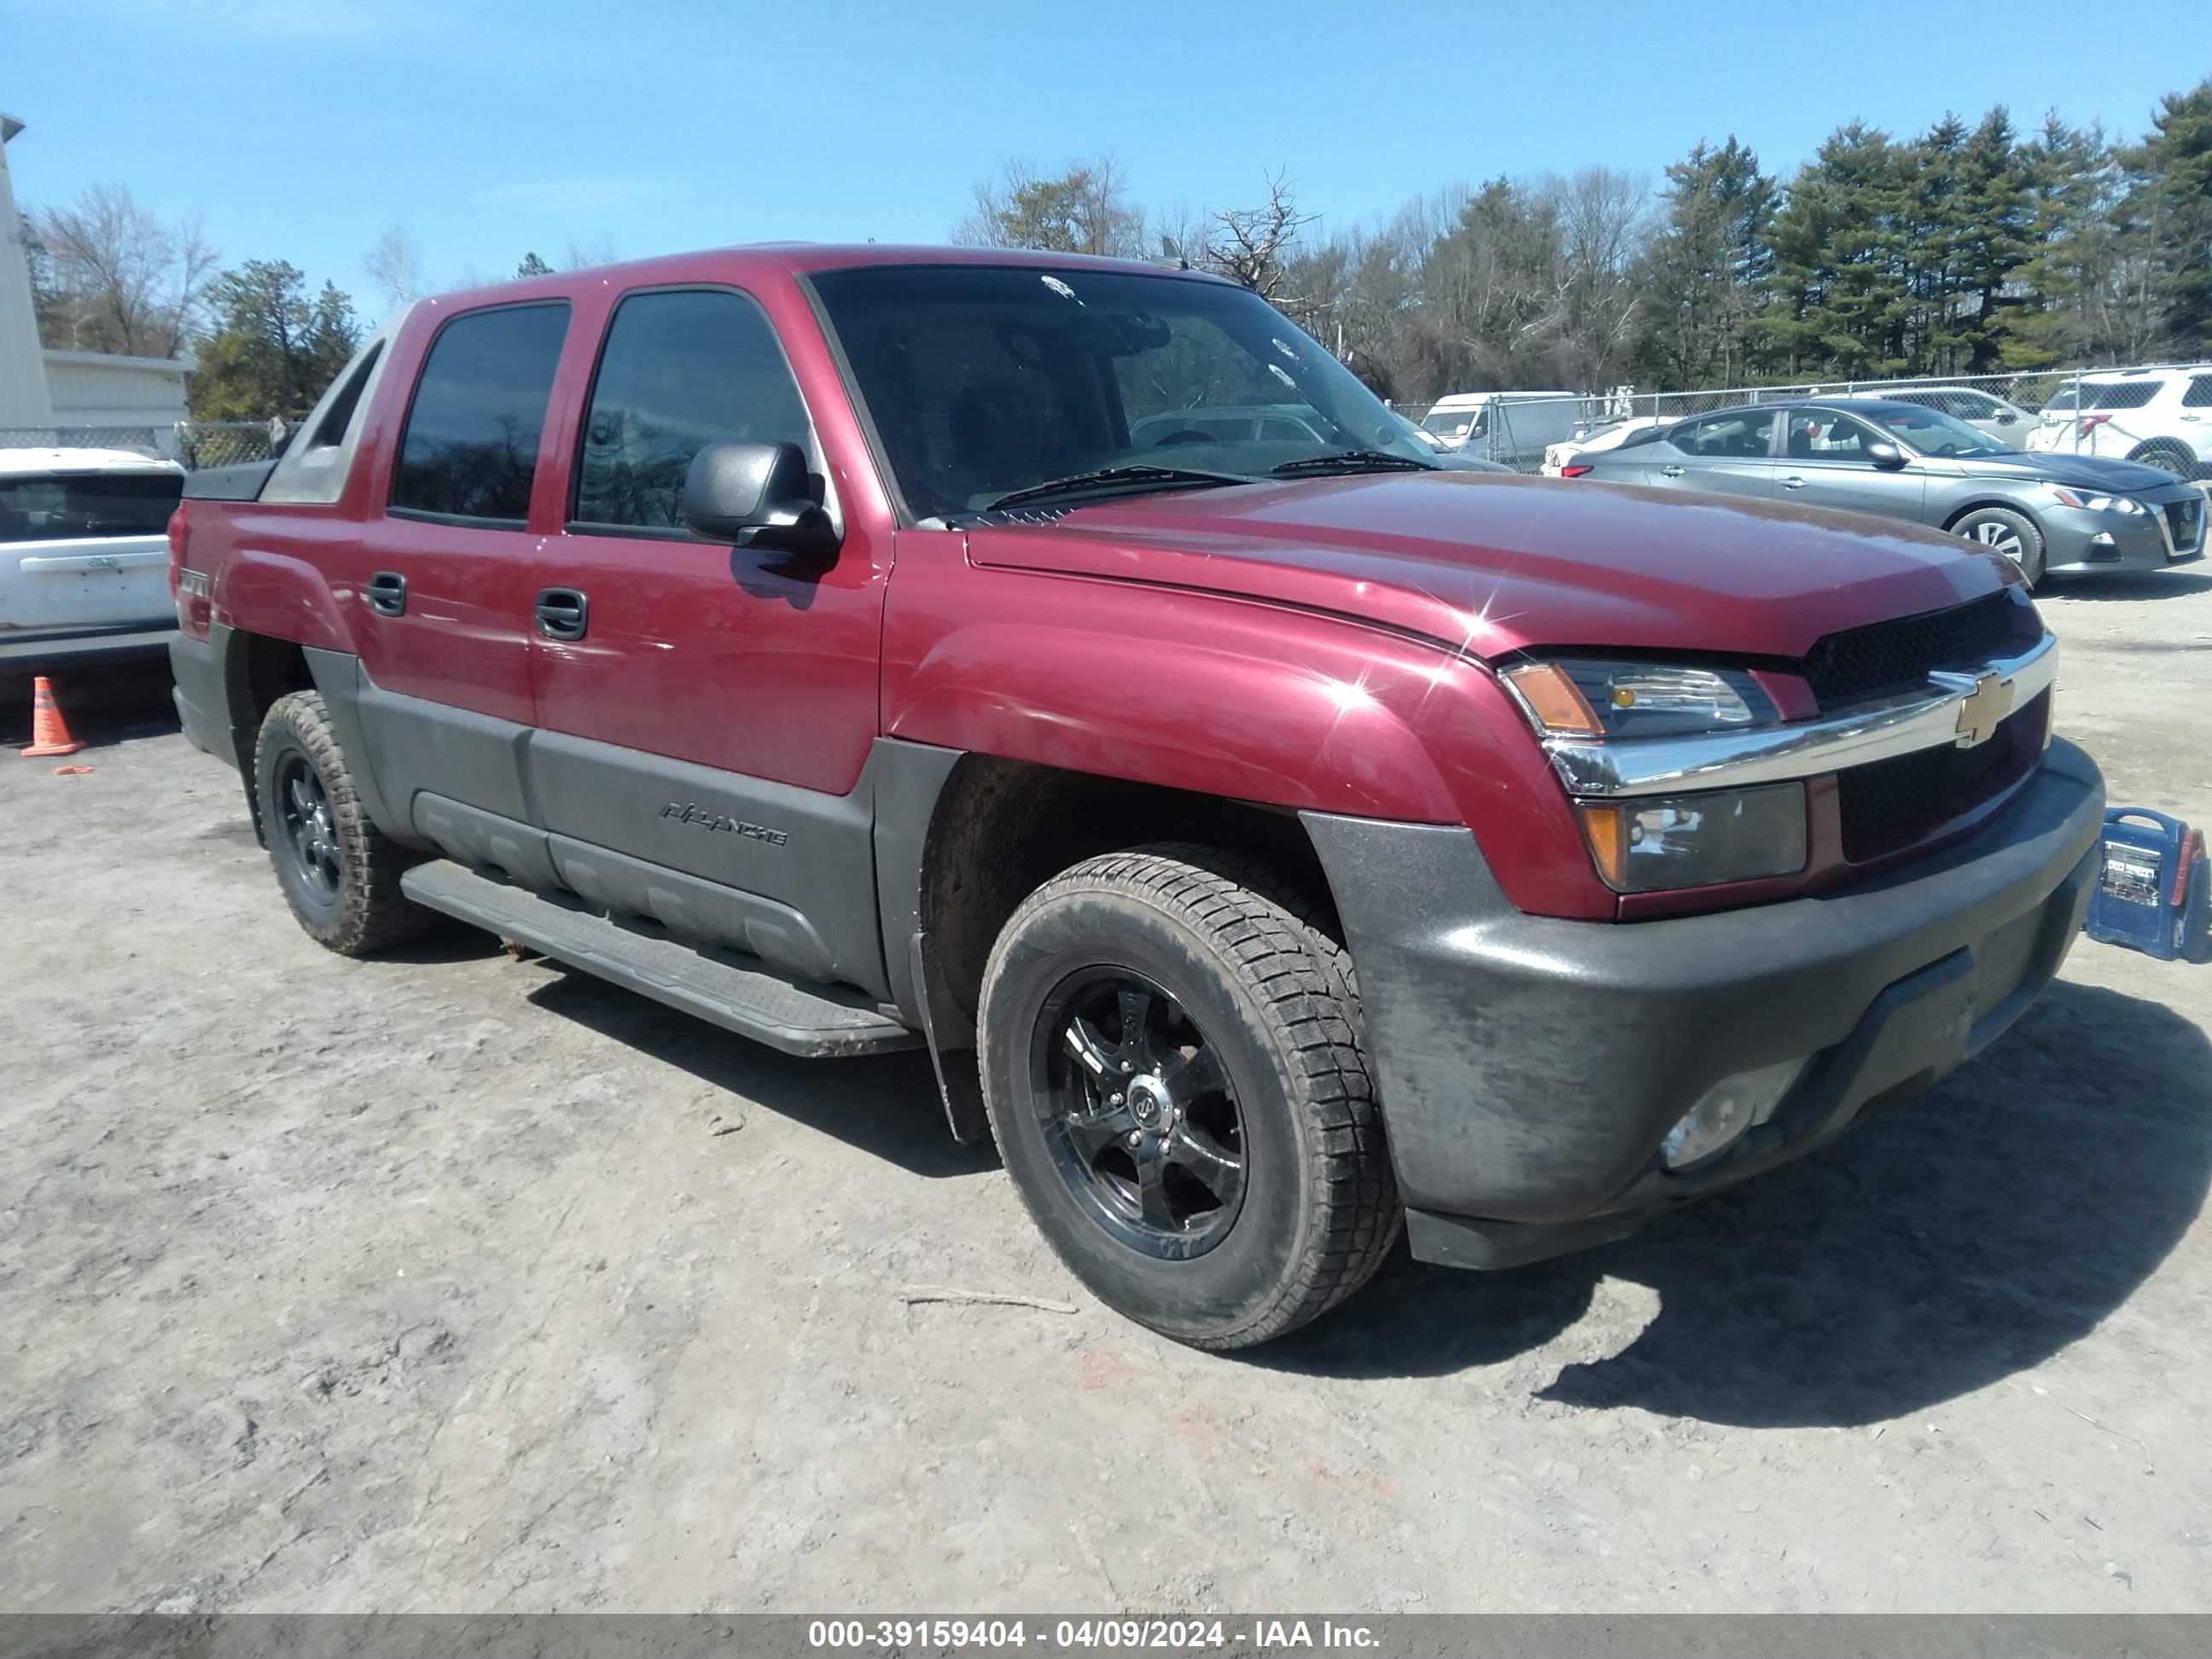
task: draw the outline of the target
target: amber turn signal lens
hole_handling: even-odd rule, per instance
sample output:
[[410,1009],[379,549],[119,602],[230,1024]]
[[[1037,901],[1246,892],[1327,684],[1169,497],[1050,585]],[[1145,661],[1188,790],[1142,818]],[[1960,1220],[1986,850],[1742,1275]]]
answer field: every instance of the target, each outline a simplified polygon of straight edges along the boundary
[[1538,664],[1514,669],[1504,677],[1537,721],[1547,732],[1601,738],[1603,726],[1578,687],[1562,668],[1554,664]]
[[1627,812],[1619,805],[1577,803],[1578,810],[1592,855],[1607,884],[1618,891],[1626,887]]

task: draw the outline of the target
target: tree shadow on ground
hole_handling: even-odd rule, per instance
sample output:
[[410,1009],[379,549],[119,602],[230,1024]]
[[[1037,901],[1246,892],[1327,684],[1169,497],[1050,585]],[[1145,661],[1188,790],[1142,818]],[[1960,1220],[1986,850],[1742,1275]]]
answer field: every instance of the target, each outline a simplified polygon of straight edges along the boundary
[[1346,1377],[1428,1376],[1498,1362],[1541,1346],[1583,1316],[1601,1275],[1639,1281],[1659,1293],[1659,1312],[1623,1351],[1605,1360],[1568,1364],[1540,1397],[1584,1407],[1624,1407],[1743,1426],[1847,1425],[1884,1420],[1978,1389],[2038,1364],[2092,1331],[2152,1274],[2196,1222],[2212,1178],[2212,1047],[2199,1027],[2158,1003],[2063,981],[2053,985],[2016,1029],[1948,1083],[1806,1159],[1658,1222],[1630,1241],[1498,1276],[1458,1273],[1400,1261],[1334,1317],[1251,1357],[1258,1364]]
[[921,1050],[835,1060],[805,1060],[782,1054],[609,983],[547,960],[556,975],[529,994],[532,1003],[691,1073],[701,1080],[927,1178],[975,1175],[998,1166],[997,1150],[988,1143],[961,1146],[951,1140],[930,1058]]

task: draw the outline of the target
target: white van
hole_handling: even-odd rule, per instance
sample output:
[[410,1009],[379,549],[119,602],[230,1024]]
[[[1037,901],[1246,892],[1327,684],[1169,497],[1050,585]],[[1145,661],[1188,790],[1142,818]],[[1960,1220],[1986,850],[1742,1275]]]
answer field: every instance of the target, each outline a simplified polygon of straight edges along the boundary
[[1547,446],[1572,435],[1574,426],[1588,398],[1567,391],[1512,391],[1452,394],[1437,401],[1419,424],[1446,448],[1492,459],[1519,470],[1533,470],[1541,463]]
[[178,623],[168,586],[167,526],[182,493],[181,467],[124,450],[0,447],[0,677],[34,673],[81,662],[162,659]]

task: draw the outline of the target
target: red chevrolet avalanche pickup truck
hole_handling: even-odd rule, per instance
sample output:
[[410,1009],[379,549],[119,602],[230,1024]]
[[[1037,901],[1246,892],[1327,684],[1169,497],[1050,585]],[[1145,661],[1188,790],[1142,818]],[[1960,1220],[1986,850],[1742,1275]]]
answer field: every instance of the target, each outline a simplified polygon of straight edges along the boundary
[[1018,1191],[1066,1265],[1109,1304],[1180,1340],[1229,1349],[1297,1328],[1357,1289],[1405,1230],[1422,1260],[1497,1268],[1593,1243],[1808,1150],[1947,1074],[2002,1032],[2057,971],[2087,904],[2104,792],[2093,763],[2050,732],[2057,648],[2012,567],[1954,538],[1869,519],[1449,470],[1342,367],[1250,291],[1200,274],[1069,257],[869,246],[741,248],[574,273],[415,303],[363,349],[274,466],[198,475],[172,526],[179,707],[195,742],[236,764],[286,899],[311,936],[346,955],[393,945],[441,911],[796,1054],[927,1048],[955,1136],[993,1135]]

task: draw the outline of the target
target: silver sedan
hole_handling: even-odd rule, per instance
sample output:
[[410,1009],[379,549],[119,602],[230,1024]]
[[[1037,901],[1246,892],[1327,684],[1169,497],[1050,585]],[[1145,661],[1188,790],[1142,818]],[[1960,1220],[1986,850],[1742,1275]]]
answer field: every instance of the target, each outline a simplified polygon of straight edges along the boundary
[[2087,456],[2025,453],[1942,412],[1904,402],[1854,399],[1746,405],[1688,418],[1608,450],[1575,455],[1562,471],[1566,477],[1793,502],[1908,520],[1960,533],[2011,558],[2032,583],[2051,575],[2158,568],[2203,556],[2208,503],[2204,493],[2154,466]]

